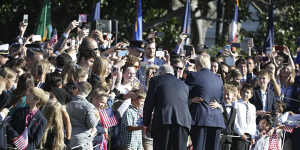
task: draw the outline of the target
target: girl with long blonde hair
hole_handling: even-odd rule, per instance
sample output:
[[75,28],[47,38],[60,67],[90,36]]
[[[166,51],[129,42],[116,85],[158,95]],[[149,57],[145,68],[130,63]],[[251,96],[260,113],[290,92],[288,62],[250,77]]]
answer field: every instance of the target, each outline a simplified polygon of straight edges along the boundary
[[64,127],[62,115],[62,111],[63,107],[62,106],[58,101],[54,100],[53,101],[49,101],[43,110],[43,113],[48,122],[46,126],[44,134],[42,138],[41,145],[41,149],[62,150],[65,148],[64,139]]

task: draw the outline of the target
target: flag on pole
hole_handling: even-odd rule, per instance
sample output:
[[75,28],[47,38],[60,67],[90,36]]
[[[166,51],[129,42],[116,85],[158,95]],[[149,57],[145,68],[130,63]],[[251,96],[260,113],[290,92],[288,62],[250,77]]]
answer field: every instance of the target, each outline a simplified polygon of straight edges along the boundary
[[190,0],[186,0],[185,13],[184,20],[182,28],[182,33],[191,33],[191,7]]
[[274,14],[273,5],[273,1],[271,1],[271,7],[269,11],[268,25],[267,34],[264,45],[264,49],[266,50],[267,49],[272,50],[272,48],[274,44]]
[[134,31],[133,40],[140,40],[144,39],[142,37],[142,31],[143,33],[142,26],[142,0],[137,0],[137,14],[136,21],[134,27]]
[[97,2],[94,10],[93,17],[93,21],[100,20],[100,14],[101,4],[101,0],[98,1],[100,2]]
[[107,128],[115,126],[119,123],[118,122],[115,115],[114,114],[113,110],[110,108],[102,110],[99,113],[100,117],[100,121],[104,128]]
[[49,0],[44,0],[43,6],[40,17],[38,24],[37,30],[36,33],[37,35],[41,35],[42,39],[42,41],[44,41],[51,38],[52,33],[51,16],[51,1]]
[[237,38],[238,22],[238,12],[239,2],[240,1],[236,0],[235,7],[234,17],[231,24],[229,38],[229,43],[235,43],[237,42]]
[[[186,0],[185,10],[185,14],[182,28],[181,32],[184,33],[191,34],[191,5],[190,0]],[[182,50],[184,45],[187,43],[187,39],[186,39],[183,41],[178,45],[177,46],[174,50],[173,53],[177,54],[178,55],[180,54],[181,50]]]
[[13,142],[18,150],[25,150],[27,148],[28,144],[28,129],[26,126],[23,132],[20,136],[15,139],[14,140]]

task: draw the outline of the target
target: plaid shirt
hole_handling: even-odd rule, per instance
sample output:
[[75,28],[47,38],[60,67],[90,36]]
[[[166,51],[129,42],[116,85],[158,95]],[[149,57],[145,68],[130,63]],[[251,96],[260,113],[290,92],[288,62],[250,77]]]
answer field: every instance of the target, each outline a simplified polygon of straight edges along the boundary
[[142,112],[143,111],[139,110],[131,105],[130,105],[128,109],[124,114],[121,124],[121,137],[122,145],[128,149],[133,150],[142,150],[142,130],[128,131],[128,126],[132,126],[137,127],[135,126],[140,126],[142,122]]

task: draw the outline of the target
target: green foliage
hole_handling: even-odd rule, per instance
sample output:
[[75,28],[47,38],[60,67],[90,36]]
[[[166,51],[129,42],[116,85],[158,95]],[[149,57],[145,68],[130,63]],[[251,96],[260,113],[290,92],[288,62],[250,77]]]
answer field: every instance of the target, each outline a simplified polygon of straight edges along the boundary
[[[2,36],[0,37],[0,41],[4,41],[9,42],[17,36],[18,28],[18,24],[22,19],[24,13],[29,14],[29,25],[27,35],[33,33],[41,11],[43,0],[1,0],[0,9],[0,25]],[[276,1],[275,24],[275,29],[276,43],[288,45],[293,51],[296,47],[296,40],[300,33],[300,1]],[[119,21],[120,40],[126,39],[130,40],[132,37],[132,32],[136,14],[136,4],[137,0],[101,0],[101,18],[106,19],[115,19]],[[90,15],[93,11],[94,6],[98,0],[51,0],[52,4],[52,19],[53,27],[57,28],[59,35],[71,21],[78,18],[78,14],[84,13]],[[162,39],[158,39],[158,43],[165,49],[172,49],[176,46],[176,41],[180,32],[183,14],[179,14],[170,18],[152,29],[156,31],[165,33],[165,37]],[[143,10],[143,21],[144,25],[149,24],[154,21],[169,14],[172,11],[171,6],[172,0],[143,0],[142,4]],[[241,31],[241,38],[246,37],[254,37],[255,45],[258,45],[262,46],[266,35],[267,23],[267,6],[262,6],[264,14],[259,15],[260,27],[258,31],[252,32]],[[222,46],[227,42],[226,38],[228,37],[228,26],[233,18],[234,10],[233,0],[223,0],[225,11],[223,23],[224,23],[222,36],[220,44],[215,47]],[[242,22],[251,19],[248,7],[250,1],[240,0],[239,15],[239,21]],[[201,11],[202,18],[208,17],[208,2],[213,0],[192,0],[194,1],[198,1],[198,7],[197,9]],[[197,35],[198,32],[194,24],[192,29],[194,42],[198,38],[193,35]],[[149,30],[144,30],[144,39]],[[184,4],[186,0],[179,0]]]

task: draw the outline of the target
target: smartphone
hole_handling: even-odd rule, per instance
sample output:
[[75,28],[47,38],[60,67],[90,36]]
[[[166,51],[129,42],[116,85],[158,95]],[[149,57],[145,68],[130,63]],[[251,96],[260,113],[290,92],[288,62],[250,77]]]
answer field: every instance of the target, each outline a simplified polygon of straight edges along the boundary
[[156,53],[156,57],[164,57],[165,56],[165,52],[161,50],[157,50]]
[[193,46],[191,45],[184,45],[184,48],[186,56],[191,56],[193,48]]
[[231,45],[226,45],[224,48],[224,50],[229,51],[231,51]]
[[24,25],[28,25],[28,14],[24,14],[23,19],[23,23]]
[[276,45],[275,48],[276,51],[283,51],[284,49],[285,48],[281,45]]
[[78,18],[78,22],[81,23],[86,23],[87,21],[87,15],[85,14],[79,14]]
[[33,35],[32,38],[33,43],[34,42],[38,41],[42,41],[41,35]]
[[241,47],[240,43],[232,43],[231,46],[232,47],[240,48]]
[[118,56],[120,57],[127,56],[129,54],[128,50],[121,50],[119,51],[118,52]]
[[248,47],[249,47],[253,48],[254,46],[254,42],[253,38],[249,38],[247,39],[248,43],[247,41],[248,45]]

